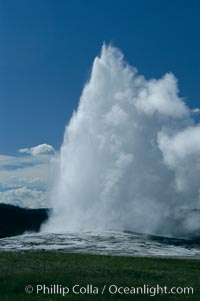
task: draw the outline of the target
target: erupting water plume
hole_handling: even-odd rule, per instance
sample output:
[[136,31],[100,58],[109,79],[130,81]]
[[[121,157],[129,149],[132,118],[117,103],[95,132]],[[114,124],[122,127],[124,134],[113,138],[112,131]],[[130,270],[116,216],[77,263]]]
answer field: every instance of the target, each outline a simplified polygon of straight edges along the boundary
[[[51,231],[86,230],[93,229],[102,230],[106,229],[161,233],[172,233],[172,216],[176,210],[198,208],[199,204],[200,155],[200,126],[195,123],[192,117],[194,111],[190,110],[184,102],[178,95],[177,80],[170,72],[159,79],[146,80],[143,76],[138,75],[137,70],[126,63],[121,52],[112,46],[103,45],[100,57],[95,58],[93,65],[90,79],[84,88],[77,111],[73,115],[65,130],[64,141],[60,151],[59,157],[54,163],[57,167],[57,173],[51,197],[52,201],[53,213],[48,223],[44,226],[45,230]],[[192,218],[186,218],[183,227],[195,230],[198,226],[198,222]]]

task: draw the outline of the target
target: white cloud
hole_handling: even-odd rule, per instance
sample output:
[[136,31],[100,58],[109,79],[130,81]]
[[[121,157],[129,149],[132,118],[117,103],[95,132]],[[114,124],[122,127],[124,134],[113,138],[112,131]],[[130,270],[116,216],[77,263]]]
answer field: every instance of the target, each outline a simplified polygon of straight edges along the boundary
[[42,144],[29,148],[24,148],[19,150],[20,153],[25,153],[35,156],[41,155],[45,155],[54,154],[55,152],[54,148],[51,145],[47,144]]
[[193,112],[191,113],[196,113],[196,114],[200,113],[200,108],[195,108],[191,110]]
[[9,204],[13,204],[22,207],[34,208],[43,207],[47,207],[48,203],[44,192],[36,189],[30,189],[25,186],[19,188],[7,190],[7,191],[0,192],[0,201],[3,203]]
[[0,202],[10,203],[14,205],[20,205],[26,207],[39,207],[48,206],[48,196],[49,184],[51,180],[51,171],[50,162],[54,156],[54,151],[53,147],[44,144],[28,149],[31,156],[26,156],[25,152],[19,152],[23,155],[17,156],[10,156],[0,155]]

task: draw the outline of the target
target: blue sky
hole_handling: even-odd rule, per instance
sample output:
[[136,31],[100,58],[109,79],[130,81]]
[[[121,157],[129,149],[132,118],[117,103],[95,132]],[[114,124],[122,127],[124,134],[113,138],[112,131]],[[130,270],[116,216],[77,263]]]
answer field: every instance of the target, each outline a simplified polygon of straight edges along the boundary
[[180,94],[186,98],[191,107],[199,106],[199,94],[200,62],[199,58],[200,48],[199,32],[200,28],[200,6],[199,1],[148,1],[120,0],[83,1],[21,0],[0,0],[0,60],[1,64],[0,73],[0,96],[1,102],[0,125],[0,153],[14,155],[20,148],[29,147],[42,143],[49,143],[57,149],[61,144],[65,124],[70,117],[77,105],[82,88],[89,75],[92,62],[95,56],[99,53],[103,41],[112,43],[123,51],[128,62],[138,68],[139,72],[147,77],[159,77],[169,71],[173,72],[179,80]]
[[[49,154],[38,152],[36,156],[31,148],[37,145],[44,144],[52,145],[56,151],[61,145],[65,126],[72,113],[76,109],[83,86],[89,77],[93,59],[99,54],[103,42],[112,43],[123,51],[128,62],[147,78],[159,78],[167,72],[173,72],[179,81],[180,95],[186,98],[188,105],[193,108],[199,107],[200,93],[199,89],[200,69],[200,41],[199,37],[200,25],[200,2],[192,0],[188,1],[176,0],[172,1],[144,0],[58,0],[0,0],[0,98],[1,102],[0,119],[0,191],[6,192],[6,199],[21,199],[23,194],[26,200],[32,193],[36,200],[44,189],[47,181],[46,176],[48,168],[48,161],[53,152],[51,148]],[[18,153],[19,149],[26,149],[27,156]],[[22,171],[19,166],[23,166]]]

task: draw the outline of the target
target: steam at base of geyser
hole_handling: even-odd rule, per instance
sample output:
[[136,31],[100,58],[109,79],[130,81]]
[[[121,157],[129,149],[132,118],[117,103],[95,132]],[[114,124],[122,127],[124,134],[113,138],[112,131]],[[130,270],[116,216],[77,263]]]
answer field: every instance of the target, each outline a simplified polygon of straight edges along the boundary
[[[54,232],[89,230],[126,230],[153,233],[172,233],[174,215],[180,208],[189,209],[199,207],[200,152],[200,126],[194,122],[192,116],[196,110],[191,110],[178,95],[177,80],[170,72],[160,79],[146,80],[143,76],[137,75],[137,70],[128,65],[123,59],[123,55],[117,48],[103,45],[100,57],[95,58],[89,82],[85,85],[77,111],[73,115],[65,131],[64,140],[59,157],[54,163],[58,170],[51,197],[52,201],[53,213],[48,223],[44,226],[44,230]],[[182,230],[196,231],[199,227],[199,219],[185,218]]]

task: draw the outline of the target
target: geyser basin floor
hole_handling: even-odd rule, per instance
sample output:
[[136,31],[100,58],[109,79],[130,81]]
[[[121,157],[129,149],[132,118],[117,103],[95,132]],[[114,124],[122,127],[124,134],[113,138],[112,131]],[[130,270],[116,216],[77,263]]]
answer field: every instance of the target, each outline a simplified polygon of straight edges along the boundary
[[[1,300],[6,301],[31,301],[35,300],[39,301],[70,300],[80,301],[87,300],[96,301],[100,300],[103,301],[112,300],[116,301],[127,300],[139,300],[143,301],[148,300],[178,300],[199,301],[199,279],[200,261],[194,260],[150,258],[117,257],[81,254],[70,254],[59,252],[0,252],[0,284]],[[105,295],[91,295],[87,296],[81,295],[76,296],[71,294],[66,297],[59,296],[37,295],[33,292],[32,294],[27,294],[23,291],[26,285],[31,285],[34,287],[41,283],[47,286],[53,284],[58,284],[71,287],[75,284],[85,285],[89,283],[101,287],[106,284],[115,284],[119,286],[141,286],[145,284],[152,286],[157,285],[171,287],[193,287],[194,291],[194,295],[176,295],[172,296],[168,295],[160,295],[153,297],[142,295],[128,297],[123,295],[119,295],[111,296],[106,293]]]
[[96,232],[87,232],[71,233],[71,232],[59,234],[60,233],[46,233],[32,234],[0,239],[0,250],[9,251],[9,250],[16,251],[37,251],[41,250],[60,251],[76,253],[98,254],[109,255],[134,256],[148,256],[181,257],[197,258],[200,259],[200,240],[189,240],[170,238],[159,236],[109,231],[103,232]]

